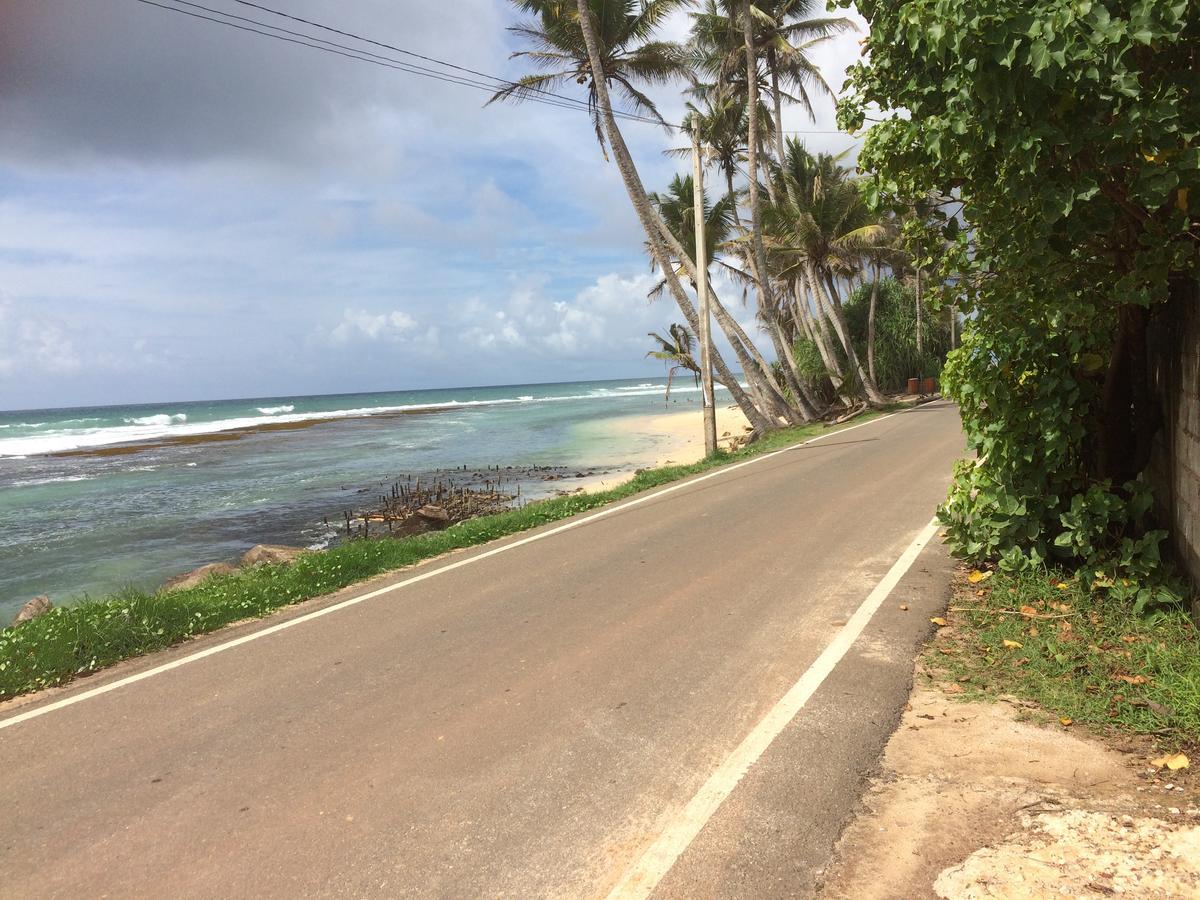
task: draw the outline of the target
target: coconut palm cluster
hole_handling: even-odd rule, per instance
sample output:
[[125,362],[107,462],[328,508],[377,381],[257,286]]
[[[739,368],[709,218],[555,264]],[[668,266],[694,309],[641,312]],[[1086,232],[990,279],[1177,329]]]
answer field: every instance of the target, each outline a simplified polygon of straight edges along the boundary
[[[815,121],[814,103],[835,94],[812,59],[814,48],[855,27],[849,18],[824,15],[824,3],[809,0],[513,0],[523,15],[510,29],[525,45],[513,54],[535,70],[499,91],[492,99],[516,101],[572,89],[585,90],[594,130],[604,155],[615,162],[645,233],[647,251],[660,278],[650,296],[673,299],[684,320],[654,334],[651,355],[665,361],[669,370],[697,373],[697,258],[723,276],[724,300],[707,278],[709,308],[732,358],[713,349],[714,378],[726,387],[757,433],[886,402],[887,393],[903,389],[909,377],[935,375],[951,342],[955,323],[924,308],[918,255],[907,250],[903,216],[872,212],[862,184],[843,156],[811,152],[784,128],[784,110],[795,106]],[[706,248],[698,257],[695,234],[695,187],[691,176],[677,176],[660,192],[647,191],[620,128],[631,114],[682,134],[685,125],[698,134],[706,170],[713,174],[704,205]],[[686,123],[667,123],[647,91],[676,85],[686,98]],[[665,22],[680,15],[688,16],[691,31],[682,43],[660,39]],[[744,327],[732,307],[740,302],[754,309],[754,327]],[[665,152],[680,157],[692,154],[689,143]]]

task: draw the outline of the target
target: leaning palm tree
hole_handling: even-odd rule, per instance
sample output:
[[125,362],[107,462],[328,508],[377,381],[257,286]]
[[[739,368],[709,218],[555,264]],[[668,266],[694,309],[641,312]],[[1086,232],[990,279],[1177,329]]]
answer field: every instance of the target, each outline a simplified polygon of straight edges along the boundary
[[693,347],[693,336],[683,324],[674,323],[668,326],[669,339],[655,332],[651,332],[647,334],[658,343],[660,349],[648,351],[646,356],[664,361],[667,365],[667,382],[665,390],[664,400],[668,402],[674,374],[681,369],[692,373],[696,384],[699,384],[701,369],[694,356]]
[[[674,46],[652,39],[657,28],[669,14],[687,5],[688,0],[574,0],[513,0],[513,4],[534,17],[512,28],[513,32],[531,44],[534,49],[518,51],[514,56],[532,61],[541,71],[499,91],[492,99],[522,100],[549,86],[560,86],[569,80],[586,86],[589,106],[601,145],[610,147],[628,194],[646,234],[654,260],[667,279],[667,287],[693,331],[699,330],[699,318],[670,261],[668,250],[678,257],[685,255],[676,238],[667,230],[651,204],[613,112],[609,87],[616,87],[648,114],[655,106],[640,90],[638,83],[662,83],[683,73],[682,57]],[[712,358],[714,369],[758,433],[778,427],[778,423],[756,405],[735,380],[718,351],[714,350]]]
[[[651,0],[639,3],[626,0],[590,4],[597,23],[601,63],[606,82],[617,88],[633,111],[669,127],[650,98],[637,85],[664,85],[685,76],[688,71],[678,44],[651,39],[663,20],[678,8],[689,5],[690,0]],[[596,81],[591,78],[591,69],[575,3],[570,0],[512,0],[516,6],[538,18],[512,26],[508,30],[529,42],[533,49],[515,51],[511,57],[528,60],[542,71],[524,76],[501,89],[487,102],[531,99],[557,92],[569,82],[588,86],[588,108],[599,143],[605,145]]]
[[[813,411],[804,394],[793,389],[794,402],[789,402],[785,392],[776,380],[774,369],[710,288],[709,297],[713,313],[741,366],[751,391],[762,408],[789,421],[806,421],[813,417]],[[694,190],[692,178],[676,176],[664,194],[651,194],[650,199],[665,226],[677,239],[683,251],[683,257],[673,257],[678,277],[689,280],[694,290],[697,286],[695,276],[687,267],[696,259]],[[734,236],[733,219],[736,202],[733,196],[726,195],[705,207],[706,241],[704,259],[716,264],[735,281],[745,278],[743,270],[727,264],[719,253]],[[650,292],[651,298],[657,297],[667,285],[664,279]]]
[[779,192],[780,200],[768,210],[768,227],[774,252],[790,259],[795,273],[799,274],[812,292],[819,312],[836,334],[851,370],[861,383],[869,401],[878,405],[885,400],[870,374],[861,364],[850,335],[837,280],[856,271],[864,257],[887,239],[888,229],[874,219],[863,200],[858,186],[833,156],[824,153],[814,158],[797,139],[788,141],[785,163],[779,175],[786,181],[786,190]]
[[[844,17],[827,17],[815,15],[822,4],[814,0],[752,0],[749,11],[752,22],[754,52],[762,66],[757,66],[759,93],[770,94],[774,116],[768,127],[779,160],[784,156],[782,110],[785,101],[800,105],[814,121],[813,93],[833,99],[834,93],[811,58],[811,51],[838,34],[855,28],[853,21]],[[743,26],[744,8],[742,0],[708,0],[700,11],[693,14],[692,38],[687,52],[693,67],[731,88],[734,94],[746,97],[746,49]]]

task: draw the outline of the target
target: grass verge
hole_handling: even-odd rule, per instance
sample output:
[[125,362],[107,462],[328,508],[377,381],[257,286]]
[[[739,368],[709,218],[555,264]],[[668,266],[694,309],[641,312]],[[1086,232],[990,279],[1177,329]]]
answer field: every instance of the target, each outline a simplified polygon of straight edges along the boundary
[[946,618],[951,627],[942,629],[926,658],[943,682],[943,689],[969,700],[1008,695],[1032,701],[1066,725],[1076,723],[1155,736],[1180,745],[1200,744],[1200,631],[1182,608],[1136,616],[1130,604],[1062,572],[1010,575],[1001,572],[969,574],[964,568],[956,579],[953,602]]
[[[165,648],[237,621],[264,616],[277,609],[336,591],[367,578],[575,515],[688,476],[777,449],[838,429],[817,424],[782,430],[734,453],[720,453],[696,463],[643,470],[623,485],[601,492],[564,496],[533,503],[523,508],[462,522],[446,530],[407,538],[349,542],[327,550],[305,554],[291,564],[264,566],[210,578],[195,587],[180,591],[150,593],[129,589],[101,599],[86,599],[0,632],[0,700],[63,683],[132,657]],[[860,415],[852,424],[858,424],[882,413]]]

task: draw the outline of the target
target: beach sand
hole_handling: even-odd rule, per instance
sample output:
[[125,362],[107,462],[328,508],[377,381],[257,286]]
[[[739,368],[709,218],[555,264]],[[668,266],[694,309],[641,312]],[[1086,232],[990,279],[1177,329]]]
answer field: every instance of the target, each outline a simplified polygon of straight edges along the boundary
[[[704,440],[701,408],[697,405],[683,411],[605,419],[585,424],[580,428],[593,435],[603,435],[621,447],[620,457],[596,462],[619,466],[618,470],[578,482],[572,487],[590,492],[610,489],[631,479],[638,469],[672,465],[684,465],[696,462],[704,457]],[[748,420],[737,406],[717,406],[717,432],[719,446],[727,450],[732,441],[746,435]]]

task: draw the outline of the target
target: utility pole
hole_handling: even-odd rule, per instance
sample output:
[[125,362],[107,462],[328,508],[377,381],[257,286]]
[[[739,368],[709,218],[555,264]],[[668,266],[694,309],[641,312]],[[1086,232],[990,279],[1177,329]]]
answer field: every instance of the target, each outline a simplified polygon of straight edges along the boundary
[[699,334],[704,434],[706,455],[712,455],[717,449],[715,406],[711,362],[711,344],[710,307],[708,285],[708,262],[706,254],[706,244],[703,181],[703,165],[700,148],[698,114],[693,113],[691,124],[693,171],[694,217],[696,254],[695,264],[697,280],[696,286],[699,304]]

